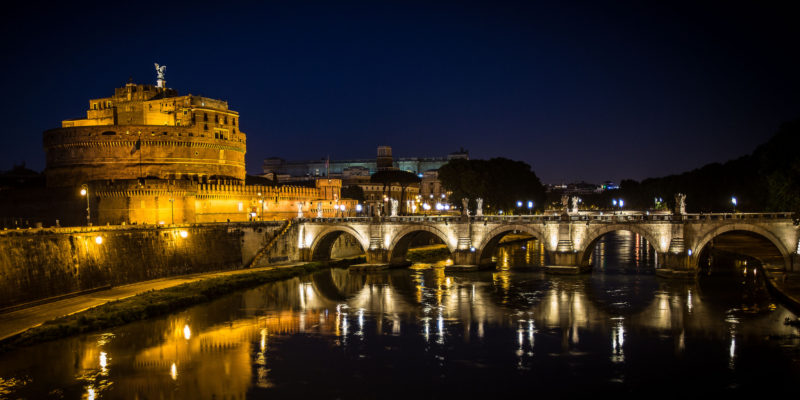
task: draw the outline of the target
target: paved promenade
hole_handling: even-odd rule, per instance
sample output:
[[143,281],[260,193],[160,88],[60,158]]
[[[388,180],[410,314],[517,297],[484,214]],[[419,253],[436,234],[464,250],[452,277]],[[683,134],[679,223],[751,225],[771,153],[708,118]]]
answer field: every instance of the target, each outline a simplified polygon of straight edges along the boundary
[[69,315],[113,301],[128,298],[148,291],[165,289],[187,283],[199,281],[211,278],[282,268],[286,268],[304,264],[305,263],[288,263],[258,268],[212,272],[208,273],[184,275],[141,282],[133,284],[125,285],[81,295],[0,314],[0,341],[57,318]]

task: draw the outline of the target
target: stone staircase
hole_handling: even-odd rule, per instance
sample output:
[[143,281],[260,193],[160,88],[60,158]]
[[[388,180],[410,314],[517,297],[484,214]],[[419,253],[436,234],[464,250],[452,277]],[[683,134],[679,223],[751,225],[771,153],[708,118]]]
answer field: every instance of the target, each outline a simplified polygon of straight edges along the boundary
[[270,251],[275,245],[289,230],[292,226],[292,220],[286,220],[284,225],[279,232],[278,232],[260,249],[249,263],[244,268],[250,268],[254,266],[264,257],[268,255]]

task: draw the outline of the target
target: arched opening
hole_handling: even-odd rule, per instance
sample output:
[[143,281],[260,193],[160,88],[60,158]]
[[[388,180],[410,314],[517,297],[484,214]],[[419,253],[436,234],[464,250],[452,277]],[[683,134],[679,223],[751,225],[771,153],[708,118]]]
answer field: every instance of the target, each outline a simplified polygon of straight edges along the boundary
[[698,270],[701,275],[730,275],[739,273],[742,266],[749,260],[750,264],[756,262],[768,269],[783,269],[785,262],[785,258],[781,251],[772,241],[760,234],[751,231],[741,230],[731,230],[715,236],[705,243],[698,253]]
[[393,246],[391,246],[390,261],[391,265],[413,265],[417,267],[443,266],[452,264],[452,256],[449,248],[443,238],[435,233],[425,230],[417,230],[405,233],[396,240]]
[[351,233],[341,230],[336,230],[324,234],[318,238],[312,248],[311,257],[312,261],[321,261],[351,257],[364,254],[364,249],[358,239]]
[[643,234],[625,229],[612,229],[595,237],[587,246],[580,265],[590,266],[594,272],[617,274],[653,274],[658,264],[656,251],[653,245]]
[[753,312],[768,309],[775,304],[768,291],[765,280],[769,271],[782,275],[786,258],[776,244],[761,234],[744,230],[730,230],[712,237],[705,243],[701,243],[702,247],[699,251],[697,259],[698,277],[698,284],[705,294],[720,300],[725,300],[725,304],[736,304],[742,311]]
[[488,266],[495,267],[499,269],[520,268],[540,268],[545,265],[545,257],[544,243],[540,238],[528,231],[513,229],[509,229],[495,234],[483,245],[480,251],[478,263],[482,266]]

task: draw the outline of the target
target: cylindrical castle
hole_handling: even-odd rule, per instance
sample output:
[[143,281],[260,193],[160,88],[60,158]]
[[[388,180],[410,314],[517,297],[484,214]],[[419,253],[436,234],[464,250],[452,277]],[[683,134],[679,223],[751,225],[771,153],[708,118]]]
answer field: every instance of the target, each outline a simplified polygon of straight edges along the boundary
[[239,130],[239,114],[228,109],[227,102],[192,95],[178,96],[176,91],[151,85],[129,84],[122,88],[117,88],[113,97],[90,100],[87,118],[62,121],[62,127],[46,131],[43,138],[47,159],[46,176],[49,187],[76,186],[90,181],[147,178],[170,179],[188,179],[201,182],[216,179],[244,181],[245,174],[246,135]]

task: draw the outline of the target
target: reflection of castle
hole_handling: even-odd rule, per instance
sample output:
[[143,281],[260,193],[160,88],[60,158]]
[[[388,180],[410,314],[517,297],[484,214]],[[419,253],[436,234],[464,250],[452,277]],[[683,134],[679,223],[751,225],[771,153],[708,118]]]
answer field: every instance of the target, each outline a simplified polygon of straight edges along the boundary
[[254,185],[245,184],[246,135],[241,131],[239,113],[228,108],[228,102],[194,95],[178,95],[177,91],[163,86],[163,70],[159,70],[162,85],[128,84],[115,90],[114,96],[90,100],[86,118],[62,121],[62,127],[44,132],[44,146],[47,156],[46,189],[5,192],[2,200],[5,217],[23,218],[51,225],[57,220],[66,225],[79,224],[85,221],[86,201],[77,194],[81,185],[88,185],[91,219],[94,224],[146,223],[157,224],[285,219],[298,215],[298,202],[305,212],[316,212],[319,202],[324,215],[332,216],[335,212],[334,205],[345,204],[351,211],[355,205],[352,201],[341,199],[341,181],[337,179],[316,179],[312,185],[275,187],[267,180],[257,180]]

